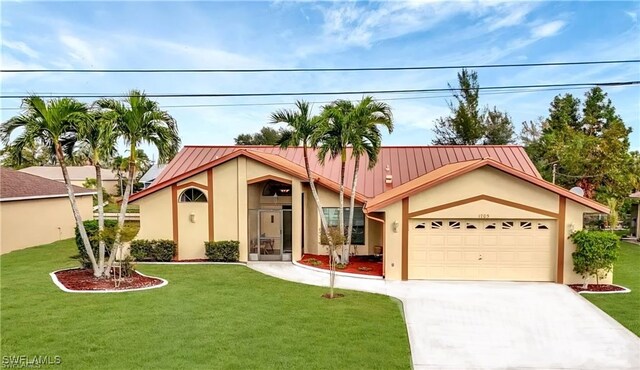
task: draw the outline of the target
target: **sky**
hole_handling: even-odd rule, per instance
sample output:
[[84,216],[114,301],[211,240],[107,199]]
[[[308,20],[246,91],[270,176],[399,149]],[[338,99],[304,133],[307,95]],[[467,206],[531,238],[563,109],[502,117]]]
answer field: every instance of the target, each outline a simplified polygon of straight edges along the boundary
[[[640,59],[640,2],[506,2],[502,1],[320,2],[88,2],[1,1],[1,69],[95,69],[142,68],[197,69],[432,66]],[[0,90],[3,95],[35,93],[43,95],[69,93],[120,94],[134,88],[151,93],[226,93],[381,90],[446,88],[448,83],[455,85],[457,69],[422,71],[232,74],[39,74],[1,73]],[[268,122],[270,113],[280,108],[291,108],[296,97],[158,98],[159,103],[177,120],[184,145],[231,145],[238,134],[257,131]],[[640,80],[640,63],[615,65],[478,69],[480,86],[495,86]],[[375,95],[377,99],[388,102],[393,108],[395,131],[384,138],[384,145],[428,145],[432,142],[434,119],[448,114],[449,93]],[[509,112],[519,132],[522,122],[547,115],[550,102],[556,94],[571,93],[582,98],[587,89],[578,89],[498,94],[480,91],[480,104]],[[631,136],[632,149],[640,150],[640,86],[604,88],[627,125],[635,129]],[[0,99],[0,120],[5,120],[19,112],[20,100]],[[308,96],[316,111],[329,101],[345,96]],[[360,95],[346,96],[357,101]]]

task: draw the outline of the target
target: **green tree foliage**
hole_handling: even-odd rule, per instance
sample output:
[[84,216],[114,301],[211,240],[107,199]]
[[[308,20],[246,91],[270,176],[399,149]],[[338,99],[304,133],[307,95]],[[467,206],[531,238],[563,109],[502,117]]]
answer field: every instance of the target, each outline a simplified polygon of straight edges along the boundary
[[234,140],[236,145],[277,145],[281,140],[284,130],[282,128],[278,130],[267,126],[263,126],[259,132],[251,134],[241,134],[237,136]]
[[605,202],[612,197],[622,201],[637,186],[640,173],[636,154],[629,152],[629,136],[632,128],[627,128],[606,95],[598,86],[586,93],[584,104],[581,111],[581,100],[568,94],[555,97],[551,104],[548,117],[539,124],[524,125],[521,137],[526,137],[525,145],[528,153],[545,179],[552,181],[553,164],[556,164],[556,183],[567,188],[578,186],[585,190],[585,196]]
[[479,84],[477,78],[477,72],[464,69],[458,73],[458,82],[459,88],[454,88],[450,86],[454,99],[448,103],[451,112],[450,116],[438,118],[435,122],[434,132],[436,137],[431,141],[436,145],[474,145],[480,143],[487,145],[502,145],[514,142],[514,127],[509,115],[499,111],[495,106],[492,110],[487,107],[481,108],[479,102]]
[[584,286],[586,289],[589,277],[596,276],[596,283],[599,284],[600,279],[605,278],[612,268],[618,257],[619,251],[619,237],[615,234],[611,232],[581,230],[572,234],[570,238],[576,245],[576,251],[572,253],[574,267],[574,271],[579,274],[585,279]]

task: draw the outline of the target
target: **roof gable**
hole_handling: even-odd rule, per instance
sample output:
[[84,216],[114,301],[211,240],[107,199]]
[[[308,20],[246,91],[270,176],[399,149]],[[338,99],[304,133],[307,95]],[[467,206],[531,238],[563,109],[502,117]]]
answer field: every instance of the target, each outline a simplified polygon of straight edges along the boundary
[[[59,181],[63,180],[62,172],[60,166],[32,166],[19,170],[19,171],[46,178]],[[96,177],[95,167],[90,165],[85,166],[68,166],[67,169],[70,180],[75,181],[84,181],[88,178],[95,179]],[[117,175],[109,169],[101,168],[102,181],[110,181],[117,180]]]

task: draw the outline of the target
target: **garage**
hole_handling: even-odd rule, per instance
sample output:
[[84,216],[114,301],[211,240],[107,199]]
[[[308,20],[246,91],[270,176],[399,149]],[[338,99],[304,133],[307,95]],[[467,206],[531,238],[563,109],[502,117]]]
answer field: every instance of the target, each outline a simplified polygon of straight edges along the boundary
[[556,240],[556,221],[548,219],[417,219],[409,219],[408,272],[408,279],[484,280],[539,281],[555,281]]

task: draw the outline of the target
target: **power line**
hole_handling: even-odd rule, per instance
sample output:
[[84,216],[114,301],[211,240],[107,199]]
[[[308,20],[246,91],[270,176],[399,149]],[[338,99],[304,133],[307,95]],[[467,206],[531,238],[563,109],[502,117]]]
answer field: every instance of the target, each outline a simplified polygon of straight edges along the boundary
[[[170,105],[162,105],[163,108],[195,108],[218,107],[230,107],[253,106],[271,106],[292,105],[296,102],[266,102],[264,103],[231,103],[209,104],[192,104]],[[547,88],[522,90],[504,91],[494,91],[483,94],[483,96],[488,95],[505,95],[519,93],[531,93],[549,91],[583,90],[583,87],[572,87],[568,88]],[[448,98],[452,95],[430,95],[428,96],[418,96],[404,97],[386,98],[385,101],[417,100],[443,98]],[[332,101],[309,101],[310,104],[328,104]],[[20,107],[1,107],[0,110],[20,110]],[[42,93],[42,92],[35,95],[43,95],[54,94],[52,93]]]
[[[151,93],[145,95],[151,98],[195,98],[244,97],[288,96],[311,96],[334,95],[352,95],[375,94],[396,94],[456,91],[463,90],[460,88],[450,87],[446,88],[414,89],[380,90],[342,91],[297,92],[235,93],[168,93],[158,94]],[[606,86],[628,86],[640,84],[640,80],[634,81],[604,82],[576,83],[554,84],[526,85],[497,86],[479,87],[478,90],[523,89],[542,88]],[[101,94],[89,93],[87,94],[53,94],[44,97],[51,98],[127,98],[128,94]],[[0,99],[19,99],[27,97],[26,95],[0,95]]]
[[343,68],[273,68],[251,69],[1,69],[0,73],[256,73],[279,72],[348,72],[371,71],[392,71],[425,70],[460,69],[465,68],[472,69],[495,68],[534,67],[588,65],[639,63],[640,59],[630,59],[626,60],[585,61],[565,62],[523,63],[499,64],[469,65],[427,66],[391,67],[365,67]]

